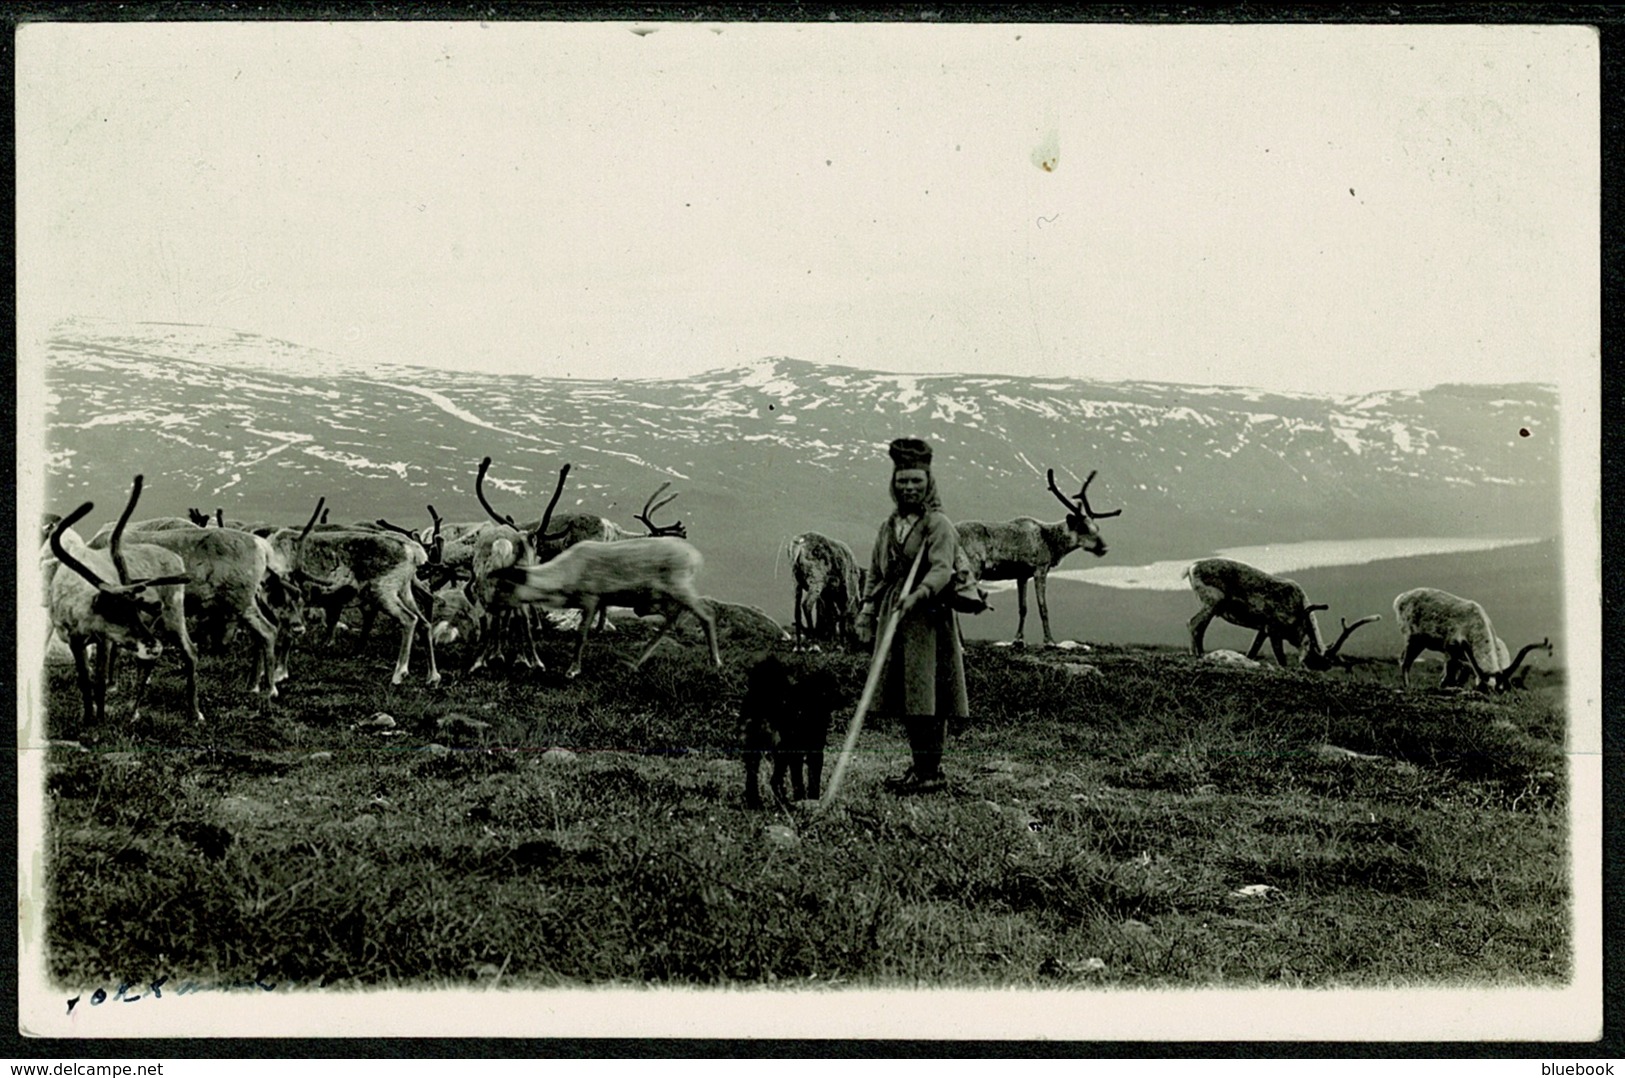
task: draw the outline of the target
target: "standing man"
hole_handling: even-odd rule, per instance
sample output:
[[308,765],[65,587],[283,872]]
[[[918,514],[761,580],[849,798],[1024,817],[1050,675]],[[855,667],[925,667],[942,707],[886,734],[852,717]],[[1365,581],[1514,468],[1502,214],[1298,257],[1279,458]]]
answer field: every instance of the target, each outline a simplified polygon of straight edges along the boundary
[[[874,640],[876,624],[885,625],[895,611],[901,615],[888,654],[876,712],[901,717],[910,741],[912,764],[904,775],[886,784],[899,792],[934,792],[946,786],[941,765],[948,718],[969,716],[960,636],[949,598],[958,539],[954,524],[943,511],[931,470],[932,448],[920,438],[899,438],[889,445],[893,471],[888,489],[896,510],[881,524],[873,549],[869,588],[857,619],[860,640]],[[909,571],[923,548],[918,568]]]

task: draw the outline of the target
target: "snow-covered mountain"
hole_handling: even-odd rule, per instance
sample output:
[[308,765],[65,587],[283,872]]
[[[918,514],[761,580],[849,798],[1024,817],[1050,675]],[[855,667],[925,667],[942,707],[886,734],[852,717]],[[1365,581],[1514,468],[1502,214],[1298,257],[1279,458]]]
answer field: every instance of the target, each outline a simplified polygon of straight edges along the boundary
[[517,518],[538,516],[562,463],[573,465],[562,506],[603,513],[630,527],[646,496],[667,479],[681,495],[661,518],[680,517],[709,559],[712,593],[787,610],[789,581],[777,557],[784,540],[803,530],[820,530],[864,550],[887,509],[885,442],[901,433],[927,437],[937,448],[936,472],[949,513],[957,519],[1060,518],[1061,507],[1045,488],[1046,467],[1070,494],[1091,470],[1099,470],[1089,494],[1096,510],[1124,509],[1104,525],[1114,562],[1140,564],[1228,546],[1337,538],[1554,536],[1557,532],[1557,393],[1544,385],[1456,386],[1332,398],[1234,388],[957,374],[900,376],[777,358],[685,379],[582,381],[360,364],[291,343],[209,327],[81,320],[60,323],[46,342],[48,504],[60,512],[89,497],[99,504],[91,525],[116,511],[135,471],[148,477],[141,516],[222,507],[234,517],[293,521],[325,495],[336,519],[426,523],[431,502],[446,519],[482,520],[472,481],[481,456],[495,458],[488,483],[493,501]]

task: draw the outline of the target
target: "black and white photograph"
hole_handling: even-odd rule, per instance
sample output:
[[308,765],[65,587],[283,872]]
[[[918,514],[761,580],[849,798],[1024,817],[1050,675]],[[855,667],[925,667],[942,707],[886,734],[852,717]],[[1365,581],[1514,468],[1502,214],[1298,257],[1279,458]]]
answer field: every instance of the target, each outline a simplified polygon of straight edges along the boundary
[[1588,26],[421,19],[414,21],[30,22],[16,31],[20,1032],[39,1037],[393,1036],[1136,1041],[1590,1041],[1602,1035],[1599,36]]

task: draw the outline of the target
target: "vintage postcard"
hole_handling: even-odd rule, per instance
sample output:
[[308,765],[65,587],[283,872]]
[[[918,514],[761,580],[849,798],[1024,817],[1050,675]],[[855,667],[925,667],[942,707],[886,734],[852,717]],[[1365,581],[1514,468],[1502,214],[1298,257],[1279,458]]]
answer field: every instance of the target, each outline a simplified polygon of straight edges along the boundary
[[28,24],[17,32],[20,905],[21,1027],[26,1036],[466,1036],[1163,1040],[1588,1041],[1601,1035],[1599,43],[1585,26],[400,21]]

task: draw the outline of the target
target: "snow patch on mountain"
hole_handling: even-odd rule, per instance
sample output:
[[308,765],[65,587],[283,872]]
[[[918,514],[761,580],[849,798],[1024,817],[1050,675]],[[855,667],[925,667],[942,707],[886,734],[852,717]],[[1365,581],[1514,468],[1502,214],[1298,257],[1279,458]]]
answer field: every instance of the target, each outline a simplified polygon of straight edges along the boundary
[[920,410],[926,403],[925,395],[919,388],[919,379],[913,376],[901,375],[887,375],[877,380],[890,383],[898,387],[894,399],[905,415]]
[[530,441],[540,441],[534,435],[508,429],[489,422],[459,406],[443,394],[436,391],[408,383],[400,383],[380,381],[379,384],[389,388],[423,397],[445,413],[472,425],[488,429],[501,434]]
[[360,455],[314,445],[305,447],[301,450],[305,455],[339,464],[358,471],[370,471],[379,470],[392,472],[404,481],[408,478],[408,463],[399,461],[381,464]]
[[787,400],[796,394],[799,388],[794,380],[780,373],[777,362],[772,360],[762,360],[744,367],[742,374],[737,377],[736,384]]
[[84,429],[108,425],[123,425],[145,423],[160,425],[171,425],[189,422],[188,417],[176,412],[162,412],[152,409],[139,409],[94,416],[76,428],[70,426],[69,429]]

